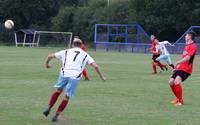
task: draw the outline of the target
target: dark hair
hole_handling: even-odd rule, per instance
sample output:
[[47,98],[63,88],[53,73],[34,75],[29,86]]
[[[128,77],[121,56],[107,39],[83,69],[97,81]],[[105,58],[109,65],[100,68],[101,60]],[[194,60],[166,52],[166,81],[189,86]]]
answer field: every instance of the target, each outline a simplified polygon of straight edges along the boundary
[[191,36],[192,40],[194,40],[194,39],[196,35],[197,34],[193,31],[189,31],[191,32],[186,33]]
[[73,42],[74,47],[81,47],[82,43],[77,42]]

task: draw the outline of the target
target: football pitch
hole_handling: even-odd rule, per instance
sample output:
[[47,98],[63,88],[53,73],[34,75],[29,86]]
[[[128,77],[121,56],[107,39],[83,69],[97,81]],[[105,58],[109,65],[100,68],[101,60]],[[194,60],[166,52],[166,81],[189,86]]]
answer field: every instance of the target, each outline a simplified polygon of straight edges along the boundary
[[[200,60],[199,56],[196,56],[193,75],[185,82],[183,89],[185,106],[179,107],[175,107],[170,104],[170,100],[174,99],[168,85],[168,81],[171,75],[171,71],[162,72],[156,75],[151,74],[151,54],[139,54],[110,52],[95,52],[92,50],[89,52],[100,66],[102,70],[107,78],[106,82],[101,81],[95,72],[91,67],[87,67],[91,81],[87,81],[81,80],[74,98],[70,100],[70,103],[59,120],[56,124],[61,125],[199,125],[200,123],[200,65]],[[49,69],[45,69],[43,65],[46,55],[50,52],[55,52],[63,48],[50,48],[8,47],[0,46],[0,125],[52,125],[51,120],[53,114],[57,108],[61,98],[60,98],[47,119],[41,114],[47,105],[51,94],[54,90],[53,86],[57,79],[60,67],[60,62],[56,60],[51,62],[53,68]],[[180,59],[182,55],[172,55],[172,61]]]

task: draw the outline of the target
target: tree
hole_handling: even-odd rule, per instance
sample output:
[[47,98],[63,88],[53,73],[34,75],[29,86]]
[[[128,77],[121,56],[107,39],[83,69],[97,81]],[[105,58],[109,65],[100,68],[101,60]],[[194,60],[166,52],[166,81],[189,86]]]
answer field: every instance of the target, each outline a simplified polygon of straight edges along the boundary
[[153,33],[157,35],[161,40],[163,40],[167,39],[171,41],[176,41],[185,30],[192,25],[197,25],[200,23],[200,19],[196,17],[200,14],[200,8],[199,10],[200,5],[200,1],[196,0],[187,1],[183,0],[135,0],[131,3],[133,3],[136,5],[137,21],[138,22],[143,25],[148,33]]
[[27,28],[33,24],[44,26],[47,28],[51,26],[51,23],[49,23],[52,17],[56,15],[60,7],[60,6],[64,5],[69,6],[74,5],[78,3],[78,0],[72,0],[74,1],[68,0],[30,0],[32,1],[24,0],[3,0],[5,1],[1,1],[0,15],[3,15],[4,19],[9,19],[7,18],[14,20],[17,29],[20,28]]

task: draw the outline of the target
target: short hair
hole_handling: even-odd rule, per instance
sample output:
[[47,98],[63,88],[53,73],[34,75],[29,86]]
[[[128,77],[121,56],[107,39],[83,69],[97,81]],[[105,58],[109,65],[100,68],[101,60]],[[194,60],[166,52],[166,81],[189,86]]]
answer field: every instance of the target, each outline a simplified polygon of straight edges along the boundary
[[193,31],[187,32],[188,35],[190,35],[192,40],[194,40],[194,39],[196,35],[197,34]]
[[73,43],[74,47],[81,47],[82,43],[76,42]]
[[78,38],[74,38],[73,43],[74,46],[77,47],[81,47],[82,43],[82,41]]
[[152,36],[156,38],[157,37],[153,34],[151,34],[150,37],[152,37]]
[[73,43],[78,42],[78,43],[82,43],[82,40],[78,38],[74,38],[73,41]]

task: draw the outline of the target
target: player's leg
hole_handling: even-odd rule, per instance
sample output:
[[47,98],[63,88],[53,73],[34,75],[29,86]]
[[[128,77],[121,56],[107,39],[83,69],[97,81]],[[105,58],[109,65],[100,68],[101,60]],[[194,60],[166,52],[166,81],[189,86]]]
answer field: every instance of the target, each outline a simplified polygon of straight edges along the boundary
[[183,103],[182,90],[182,85],[181,84],[182,80],[181,76],[177,75],[174,81],[174,84],[175,92],[177,96],[177,103],[174,105],[178,106],[181,106]]
[[83,75],[85,79],[85,80],[89,80],[89,77],[87,72],[85,68],[83,71]]
[[173,69],[175,68],[173,64],[172,63],[170,56],[167,56],[167,62],[169,66]]
[[166,61],[167,57],[166,55],[161,55],[155,59],[157,60],[155,61]]
[[46,117],[48,116],[52,107],[53,107],[57,100],[59,96],[62,92],[62,91],[66,84],[68,80],[68,79],[65,78],[60,76],[57,83],[55,84],[56,90],[57,91],[53,92],[50,98],[48,106],[46,109],[43,113]]
[[189,73],[182,71],[176,71],[175,75],[173,75],[175,79],[174,82],[174,87],[177,99],[177,103],[173,105],[178,106],[184,105],[183,104],[183,100],[182,91],[182,87],[181,83],[185,81],[190,75]]
[[52,119],[52,122],[56,122],[58,120],[58,116],[62,113],[60,112],[64,112],[63,111],[67,105],[69,101],[69,96],[64,96],[64,97],[57,110],[55,114]]
[[175,80],[177,76],[179,73],[179,71],[174,71],[169,81],[169,84],[172,91],[176,98],[177,99],[172,100],[171,103],[173,104],[177,103],[178,98],[177,95],[175,85]]
[[164,67],[167,67],[165,65],[160,63],[160,61],[155,60],[161,55],[154,55],[153,58],[154,62],[159,66],[161,70],[164,70]]
[[157,65],[152,59],[152,62],[153,74],[156,74],[157,72],[156,65]]
[[53,107],[57,100],[59,96],[62,92],[62,89],[57,89],[57,90],[53,92],[50,98],[49,103],[47,109],[42,113],[47,117],[48,116],[52,107]]
[[152,55],[152,64],[153,74],[156,74],[157,72],[156,65],[158,64],[155,63],[155,59],[158,57],[156,55]]
[[169,85],[173,94],[175,95],[176,99],[172,100],[170,103],[174,104],[177,103],[177,95],[176,94],[174,80],[175,80],[172,76],[169,81]]
[[162,68],[165,68],[167,70],[168,70],[167,66],[163,64],[160,63],[160,61],[164,61],[167,62],[167,56],[165,55],[160,55],[160,56],[156,58],[157,63],[159,63],[160,67],[162,67],[161,69],[163,70]]
[[49,108],[51,109],[53,107],[59,96],[62,92],[62,91],[61,87],[59,90],[59,88],[57,89],[56,90],[51,96],[49,103]]
[[66,94],[59,106],[53,118],[52,117],[52,122],[56,122],[58,118],[58,117],[64,110],[66,108],[70,98],[72,98],[78,85],[79,81],[80,80],[74,79],[69,78],[69,80],[66,86],[65,90]]

